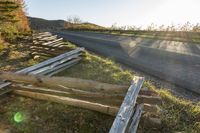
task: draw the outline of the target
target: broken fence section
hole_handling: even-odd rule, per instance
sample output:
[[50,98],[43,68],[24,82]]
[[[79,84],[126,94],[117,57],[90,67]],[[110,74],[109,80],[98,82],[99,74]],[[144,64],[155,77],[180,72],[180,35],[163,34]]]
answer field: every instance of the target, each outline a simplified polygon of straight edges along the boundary
[[[44,75],[51,76],[56,74],[63,70],[68,68],[71,67],[79,62],[82,58],[81,56],[84,51],[84,48],[77,48],[77,49],[70,51],[66,53],[62,54],[58,56],[47,60],[35,65],[29,67],[16,72],[17,73],[29,74],[36,75]],[[11,84],[12,83],[8,82],[0,81],[0,95],[2,95],[11,91],[12,90],[5,88]]]
[[64,45],[63,38],[58,38],[57,35],[52,35],[52,34],[48,32],[45,32],[41,33],[33,34],[33,42],[30,48],[31,50],[31,54],[34,58],[49,57],[55,56],[63,53],[63,51],[68,50],[69,50],[69,49],[65,43]]

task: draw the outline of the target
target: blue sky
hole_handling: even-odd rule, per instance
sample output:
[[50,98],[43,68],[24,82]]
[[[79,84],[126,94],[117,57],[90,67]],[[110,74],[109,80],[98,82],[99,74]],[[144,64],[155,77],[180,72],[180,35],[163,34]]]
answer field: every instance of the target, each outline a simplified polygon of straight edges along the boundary
[[61,19],[66,20],[68,16],[79,16],[82,20],[98,24],[104,26],[110,26],[115,23],[120,26],[125,25],[129,25],[144,26],[149,25],[152,23],[159,25],[163,24],[167,25],[174,24],[183,24],[188,21],[194,24],[200,22],[200,0],[25,0],[28,10],[28,15],[30,16],[43,18],[51,20],[56,19]]

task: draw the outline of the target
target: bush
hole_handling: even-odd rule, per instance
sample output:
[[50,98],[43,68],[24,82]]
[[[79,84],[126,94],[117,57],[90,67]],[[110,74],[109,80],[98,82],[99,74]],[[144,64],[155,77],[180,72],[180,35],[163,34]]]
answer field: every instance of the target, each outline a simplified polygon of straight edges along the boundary
[[13,24],[14,25],[6,24],[2,24],[0,27],[0,31],[2,34],[3,37],[4,35],[5,40],[11,41],[15,39],[16,38],[16,34],[18,34],[18,31],[15,25]]
[[0,52],[3,48],[4,50],[3,40],[1,36],[1,32],[0,35]]

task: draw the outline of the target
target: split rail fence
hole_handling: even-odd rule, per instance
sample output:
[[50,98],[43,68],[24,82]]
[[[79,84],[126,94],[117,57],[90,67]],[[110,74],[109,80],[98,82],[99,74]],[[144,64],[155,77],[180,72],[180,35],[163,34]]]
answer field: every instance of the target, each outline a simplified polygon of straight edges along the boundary
[[[76,78],[66,77],[62,77],[52,76],[78,63],[82,58],[82,53],[84,52],[84,48],[78,48],[76,49],[47,60],[38,64],[29,67],[21,70],[14,73],[4,72],[0,73],[0,91],[0,95],[4,94],[11,91],[16,94],[37,99],[60,103],[83,108],[99,112],[110,115],[115,116],[115,119],[109,133],[136,133],[137,131],[138,125],[143,112],[154,113],[158,113],[159,111],[158,105],[162,104],[161,98],[154,92],[150,90],[143,86],[144,78],[142,77],[134,77],[132,82],[130,86],[109,84],[95,81]],[[52,36],[48,33],[37,35],[36,38],[38,38],[43,42],[43,37],[52,41],[51,39],[55,39],[58,36]],[[59,45],[59,49],[63,47],[62,45]]]

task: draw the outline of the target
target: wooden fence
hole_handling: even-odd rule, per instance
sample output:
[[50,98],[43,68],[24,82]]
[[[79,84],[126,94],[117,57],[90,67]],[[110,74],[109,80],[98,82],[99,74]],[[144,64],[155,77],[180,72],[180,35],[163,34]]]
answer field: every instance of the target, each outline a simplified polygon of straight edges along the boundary
[[[51,77],[51,76],[68,68],[79,62],[82,58],[82,53],[84,52],[84,48],[78,48],[73,50],[42,62],[38,64],[29,67],[16,72],[17,73],[0,73],[0,79],[3,81],[0,81],[0,95],[4,94],[11,91],[15,88],[13,92],[16,94],[33,98],[55,102],[83,108],[88,109],[106,114],[111,115],[116,117],[111,128],[109,133],[136,133],[142,112],[156,113],[159,111],[158,104],[162,104],[161,98],[151,91],[143,86],[144,78],[142,77],[134,77],[133,81],[129,88],[127,86],[107,84],[108,83],[102,83],[95,81],[66,77]],[[57,39],[57,36],[54,36],[47,32],[34,35],[35,39],[36,37],[35,45],[41,46],[42,44],[42,49],[47,48],[49,50],[63,48],[62,42],[59,42],[63,39]],[[14,85],[10,82],[5,82],[8,80],[14,82]],[[12,87],[8,87],[8,86],[12,84]],[[43,42],[47,40],[50,42]],[[26,83],[25,85],[20,82]]]
[[[74,50],[72,50],[70,51],[65,53],[55,57],[47,60],[35,65],[29,67],[18,71],[15,73],[20,73],[38,75],[46,75],[51,76],[78,63],[82,58],[81,56],[84,51],[84,48],[78,48]],[[41,43],[36,44],[39,46],[43,46],[44,44],[49,44],[43,47],[45,48],[47,46],[47,47],[51,47],[50,46],[54,48],[55,46],[53,45],[57,45],[62,43],[60,42],[63,39],[59,39],[52,41],[52,40],[46,37],[52,37],[51,33],[47,32],[43,33],[40,33],[36,35],[33,36],[42,40],[47,41],[47,40],[51,42]],[[6,87],[12,83],[4,81],[0,81],[0,95],[2,95],[11,91],[12,90]],[[64,50],[66,50],[64,45],[60,45],[55,48],[56,52],[58,50],[56,49],[62,48],[62,54]],[[54,54],[56,53],[52,51],[51,51],[50,52]],[[56,41],[58,40],[60,41]],[[57,56],[57,53],[56,54]]]
[[43,32],[45,33],[33,34],[33,43],[30,48],[32,53],[30,54],[32,54],[34,58],[43,57],[51,57],[64,53],[62,52],[70,49],[64,44],[63,39],[64,38],[57,38],[57,35],[52,35],[52,34],[48,32]]

